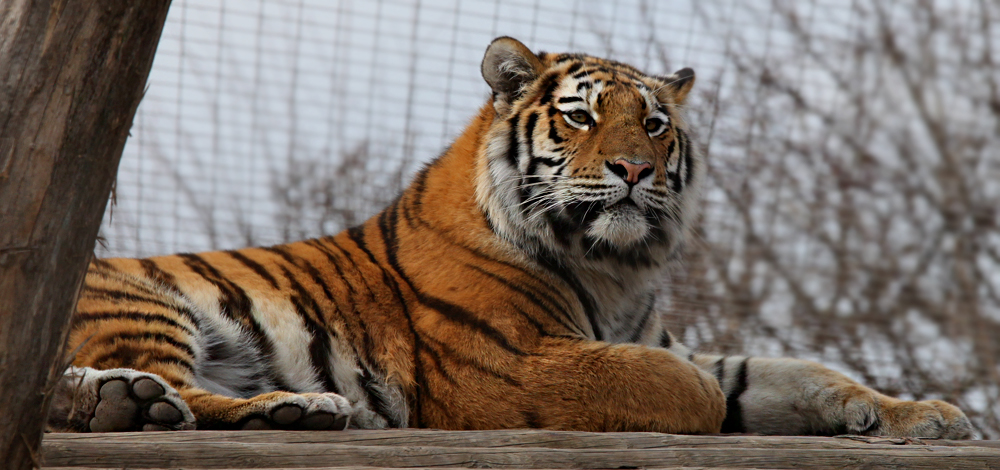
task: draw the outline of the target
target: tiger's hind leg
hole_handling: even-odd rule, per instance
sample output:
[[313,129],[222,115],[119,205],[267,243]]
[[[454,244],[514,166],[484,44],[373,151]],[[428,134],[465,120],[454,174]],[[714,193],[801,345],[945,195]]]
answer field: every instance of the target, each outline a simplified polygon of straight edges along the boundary
[[85,367],[69,367],[55,388],[51,409],[48,419],[48,429],[54,431],[96,432],[129,431],[191,430],[195,428],[195,417],[177,391],[157,375],[124,368],[101,370]]
[[[153,261],[116,260],[93,263],[77,308],[67,348],[74,352],[68,359],[79,367],[70,369],[63,381],[58,412],[53,414],[53,429],[96,431],[136,430],[145,428],[192,429],[196,421],[198,429],[343,429],[352,420],[352,405],[342,396],[330,393],[316,374],[325,364],[313,367],[297,359],[309,356],[308,346],[298,343],[278,344],[259,323],[265,316],[282,325],[282,333],[271,329],[270,334],[295,337],[309,333],[295,328],[297,317],[290,303],[283,309],[279,300],[268,301],[273,308],[264,313],[247,298],[234,316],[228,301],[211,299],[212,295],[228,296],[210,283],[188,283],[185,288],[203,298],[201,305],[188,298],[163,271],[169,260]],[[183,417],[177,422],[171,421],[178,413]],[[311,393],[289,393],[288,389]]]
[[353,410],[347,399],[335,393],[294,393],[279,391],[266,393],[250,398],[232,398],[199,389],[181,389],[180,394],[190,406],[198,419],[200,429],[248,429],[317,430],[343,430],[349,425]]

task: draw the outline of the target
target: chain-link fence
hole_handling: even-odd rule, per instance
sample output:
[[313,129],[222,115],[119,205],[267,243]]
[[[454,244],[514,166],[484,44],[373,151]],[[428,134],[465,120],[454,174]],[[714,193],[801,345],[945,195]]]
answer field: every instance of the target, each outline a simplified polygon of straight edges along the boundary
[[710,172],[699,236],[665,282],[662,308],[685,341],[701,349],[814,358],[890,393],[915,398],[945,398],[967,409],[985,438],[1000,438],[1000,293],[1000,232],[996,215],[1000,197],[1000,8],[994,1],[823,1],[495,0],[409,1],[175,0],[120,169],[115,203],[105,218],[99,256],[135,256],[269,244],[333,233],[367,219],[398,192],[420,165],[438,155],[485,101],[488,89],[478,74],[482,52],[493,37],[510,34],[537,50],[586,52],[627,62],[654,74],[689,66],[698,72],[696,93],[687,110],[709,160]]

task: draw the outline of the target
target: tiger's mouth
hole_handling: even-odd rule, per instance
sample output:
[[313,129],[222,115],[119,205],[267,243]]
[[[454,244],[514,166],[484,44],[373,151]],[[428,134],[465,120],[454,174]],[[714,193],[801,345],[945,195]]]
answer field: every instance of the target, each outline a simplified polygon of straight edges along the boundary
[[647,244],[651,241],[647,238],[658,229],[654,226],[661,217],[650,213],[648,209],[643,209],[630,195],[614,200],[603,200],[572,204],[565,206],[563,211],[554,212],[549,219],[555,232],[565,235],[575,233],[584,235],[585,245],[599,243],[603,246],[625,249],[640,244]]
[[603,211],[614,211],[629,210],[625,207],[631,207],[637,210],[641,210],[638,205],[634,199],[632,199],[631,195],[627,195],[617,201],[609,203],[604,203]]

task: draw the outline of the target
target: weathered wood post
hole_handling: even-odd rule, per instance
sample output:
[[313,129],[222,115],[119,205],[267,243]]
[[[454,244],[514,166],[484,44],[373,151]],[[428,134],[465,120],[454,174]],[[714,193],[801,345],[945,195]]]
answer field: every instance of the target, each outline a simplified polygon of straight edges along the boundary
[[0,465],[16,470],[39,466],[39,449],[48,403],[47,391],[61,370],[58,365],[67,325],[115,178],[120,157],[148,76],[170,0],[4,0],[0,2]]

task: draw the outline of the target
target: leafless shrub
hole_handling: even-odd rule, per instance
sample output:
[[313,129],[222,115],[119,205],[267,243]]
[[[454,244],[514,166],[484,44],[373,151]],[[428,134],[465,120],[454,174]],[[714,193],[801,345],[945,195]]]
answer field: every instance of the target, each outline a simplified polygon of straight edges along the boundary
[[[761,40],[735,35],[729,43],[725,74],[714,78],[691,109],[709,154],[710,183],[700,237],[672,277],[668,310],[688,341],[703,349],[807,357],[830,363],[888,393],[919,398],[944,398],[966,409],[985,438],[1000,438],[1000,341],[1000,234],[997,223],[1000,182],[1000,74],[996,73],[998,4],[986,2],[864,2],[832,7],[777,1],[764,11],[749,8],[736,14],[771,27],[768,40],[786,47],[760,46]],[[839,32],[819,26],[840,20]],[[703,13],[707,23],[718,19]]]
[[290,161],[287,173],[279,174],[271,181],[271,191],[277,207],[275,222],[282,232],[283,241],[293,241],[313,237],[319,234],[333,234],[362,222],[387,205],[402,189],[404,167],[400,161],[371,151],[369,142],[361,142],[348,151],[332,159],[298,159]]

